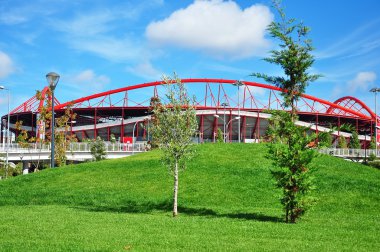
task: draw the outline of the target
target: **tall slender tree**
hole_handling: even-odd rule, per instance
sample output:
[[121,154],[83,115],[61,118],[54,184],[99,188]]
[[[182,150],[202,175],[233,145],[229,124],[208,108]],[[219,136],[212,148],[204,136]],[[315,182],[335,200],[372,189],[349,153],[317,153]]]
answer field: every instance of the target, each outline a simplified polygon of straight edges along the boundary
[[280,66],[284,72],[284,75],[278,76],[271,76],[261,73],[255,73],[251,75],[260,78],[281,88],[285,106],[291,109],[290,114],[282,113],[276,113],[273,115],[281,119],[277,124],[278,128],[273,128],[271,133],[273,141],[269,148],[269,156],[273,159],[274,168],[271,173],[276,180],[277,187],[282,188],[283,194],[281,202],[284,206],[286,222],[294,223],[306,211],[310,198],[308,195],[309,191],[313,189],[312,178],[307,167],[312,160],[314,152],[308,149],[307,142],[313,139],[306,136],[306,129],[296,127],[297,113],[296,103],[299,98],[304,92],[309,83],[318,79],[321,75],[311,74],[308,71],[314,62],[314,58],[311,52],[313,49],[310,39],[307,38],[310,29],[301,22],[297,23],[295,19],[288,19],[284,11],[281,7],[281,1],[273,0],[273,6],[277,11],[280,17],[280,21],[271,23],[268,28],[269,34],[275,39],[279,41],[279,48],[270,52],[271,56],[263,59],[268,62]]
[[184,85],[175,73],[173,78],[163,77],[164,85],[167,90],[167,102],[152,102],[152,111],[154,114],[153,126],[152,127],[153,140],[163,152],[162,161],[170,170],[174,180],[173,193],[173,217],[178,216],[178,201],[179,179],[179,171],[185,169],[186,165],[186,161],[190,158],[193,151],[192,146],[193,146],[192,139],[196,132],[197,128],[197,123],[195,110],[193,106],[194,102],[188,95]]

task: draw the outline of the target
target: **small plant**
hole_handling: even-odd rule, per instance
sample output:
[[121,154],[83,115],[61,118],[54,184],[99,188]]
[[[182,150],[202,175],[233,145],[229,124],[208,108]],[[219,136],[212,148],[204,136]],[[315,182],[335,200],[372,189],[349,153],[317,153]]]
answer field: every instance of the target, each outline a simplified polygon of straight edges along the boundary
[[116,138],[114,134],[111,134],[110,137],[110,142],[113,144],[117,143],[116,142]]
[[224,141],[223,132],[219,127],[217,131],[217,135],[216,139],[217,138],[216,142],[219,143],[223,143]]
[[93,157],[93,160],[98,161],[105,159],[107,155],[104,141],[98,136],[94,141],[90,143],[90,150]]
[[351,137],[350,136],[349,148],[354,149],[360,149],[360,142],[358,137],[358,133],[355,131],[353,131]]
[[323,148],[330,148],[332,144],[333,139],[330,132],[320,132],[318,135],[318,147]]
[[375,138],[373,137],[372,136],[371,141],[369,147],[371,149],[376,149],[376,147]]
[[345,149],[347,149],[347,143],[346,138],[342,135],[341,135],[338,140],[338,148]]
[[375,153],[371,153],[368,158],[368,161],[375,161],[376,159],[377,158]]

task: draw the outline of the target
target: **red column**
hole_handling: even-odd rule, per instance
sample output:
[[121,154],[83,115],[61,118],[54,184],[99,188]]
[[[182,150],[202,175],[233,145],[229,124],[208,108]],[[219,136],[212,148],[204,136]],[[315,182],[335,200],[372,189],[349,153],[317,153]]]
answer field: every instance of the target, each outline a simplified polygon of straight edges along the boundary
[[97,122],[96,117],[97,119],[97,110],[95,107],[94,116],[94,139],[98,138],[97,137],[97,130],[96,126]]
[[124,132],[124,106],[122,109],[122,118],[120,130],[120,134],[121,142],[123,142]]

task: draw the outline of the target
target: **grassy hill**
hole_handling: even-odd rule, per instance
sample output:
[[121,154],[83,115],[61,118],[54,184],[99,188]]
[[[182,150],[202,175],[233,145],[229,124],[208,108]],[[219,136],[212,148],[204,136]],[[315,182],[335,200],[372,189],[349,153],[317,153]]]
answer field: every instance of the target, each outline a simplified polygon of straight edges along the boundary
[[197,153],[186,171],[180,173],[179,206],[180,217],[173,219],[171,215],[172,179],[167,169],[160,165],[158,150],[122,159],[80,164],[0,181],[0,250],[33,251],[118,251],[133,250],[137,251],[208,250],[288,251],[301,250],[323,251],[330,250],[380,251],[380,215],[380,171],[361,165],[326,156],[317,157],[314,162],[317,189],[314,193],[319,200],[297,225],[287,224],[282,221],[282,207],[279,202],[280,191],[275,190],[269,171],[272,163],[264,157],[267,148],[263,145],[232,144],[207,144],[197,146]]

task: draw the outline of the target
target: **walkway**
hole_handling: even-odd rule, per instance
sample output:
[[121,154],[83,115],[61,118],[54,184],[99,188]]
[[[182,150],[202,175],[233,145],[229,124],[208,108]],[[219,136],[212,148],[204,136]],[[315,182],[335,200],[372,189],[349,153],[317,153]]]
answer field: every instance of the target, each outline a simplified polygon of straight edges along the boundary
[[[46,144],[42,145],[38,144],[28,144],[28,147],[23,146],[23,147],[18,144],[10,144],[8,151],[8,157],[9,161],[30,161],[45,160],[49,160],[51,153],[50,144]],[[105,143],[105,147],[107,154],[107,159],[119,158],[129,156],[138,153],[146,151],[146,145],[144,141],[139,143],[132,144],[114,143]],[[78,161],[83,161],[92,159],[91,150],[90,152],[91,144],[82,142],[80,143],[72,143],[68,146],[68,150],[66,152],[67,160]],[[7,146],[0,145],[0,159],[5,160],[6,158]]]

